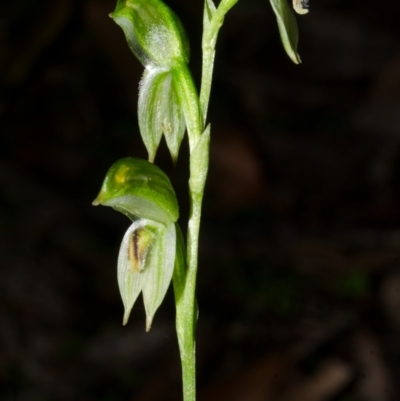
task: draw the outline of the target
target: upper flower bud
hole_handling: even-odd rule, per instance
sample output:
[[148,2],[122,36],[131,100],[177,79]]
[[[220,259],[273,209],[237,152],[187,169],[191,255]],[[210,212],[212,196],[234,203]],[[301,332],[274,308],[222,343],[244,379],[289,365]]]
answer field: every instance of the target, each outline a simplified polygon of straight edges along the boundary
[[165,4],[159,0],[118,0],[115,11],[110,15],[114,20],[124,31],[129,47],[142,64],[146,67],[151,66],[165,67],[169,68],[181,62],[188,63],[189,59],[189,45],[186,33],[181,22],[175,13]]

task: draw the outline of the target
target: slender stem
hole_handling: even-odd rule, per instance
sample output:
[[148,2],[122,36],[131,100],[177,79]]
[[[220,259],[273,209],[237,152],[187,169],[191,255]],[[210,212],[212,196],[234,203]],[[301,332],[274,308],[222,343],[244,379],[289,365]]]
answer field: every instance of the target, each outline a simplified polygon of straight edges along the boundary
[[178,243],[176,264],[174,271],[173,280],[177,314],[176,317],[176,323],[179,347],[180,351],[182,367],[182,374],[184,401],[194,401],[196,397],[195,368],[195,327],[194,327],[196,308],[192,301],[190,285],[186,285],[190,280],[185,269],[186,264],[184,251],[183,236],[178,226],[177,229]]
[[215,55],[215,46],[219,30],[222,25],[225,14],[239,0],[222,0],[217,10],[210,0],[206,0],[206,7],[204,17],[202,79],[200,97],[195,103],[194,91],[190,83],[186,70],[180,68],[175,72],[181,75],[179,82],[183,82],[182,87],[176,87],[182,99],[189,100],[190,105],[185,111],[186,120],[189,134],[190,162],[190,177],[189,181],[190,195],[190,210],[187,237],[186,273],[183,266],[178,267],[174,276],[174,286],[177,312],[176,323],[178,339],[181,357],[184,401],[196,401],[195,350],[195,336],[197,317],[197,310],[195,294],[198,263],[199,235],[200,228],[202,203],[209,162],[209,127],[202,133],[205,125],[211,89]]
[[183,374],[184,401],[196,401],[195,348],[195,332],[197,319],[195,294],[198,262],[198,245],[201,213],[202,195],[195,197],[191,197],[192,203],[188,228],[187,243],[187,267],[184,294],[183,293],[185,315],[184,322],[184,342],[183,340],[184,349],[181,353]]
[[209,160],[210,127],[208,126],[197,142],[190,156],[190,177],[189,182],[190,204],[190,211],[187,238],[186,272],[184,267],[185,259],[182,253],[182,247],[177,249],[177,261],[173,280],[176,300],[177,316],[176,320],[178,339],[181,353],[184,397],[184,401],[195,401],[195,336],[197,317],[197,308],[195,296],[196,282],[198,262],[199,234],[201,217],[201,210],[205,184],[208,170]]
[[176,88],[184,106],[184,110],[189,136],[190,162],[190,210],[187,239],[186,272],[175,273],[174,282],[177,314],[176,323],[182,366],[182,372],[184,401],[196,401],[195,350],[195,332],[197,316],[195,295],[198,259],[199,236],[201,213],[201,207],[204,189],[204,185],[208,169],[208,146],[206,146],[205,163],[193,163],[194,159],[199,160],[194,155],[198,153],[198,146],[205,142],[201,138],[209,139],[209,132],[203,137],[203,124],[198,96],[188,69],[180,66],[172,71],[178,77],[175,81],[180,83]]
[[189,220],[187,244],[187,268],[185,272],[185,265],[178,260],[184,260],[184,256],[180,254],[183,250],[178,249],[177,254],[177,263],[175,267],[173,280],[177,311],[176,322],[177,332],[181,358],[184,401],[196,401],[196,380],[195,357],[195,336],[197,316],[197,308],[195,296],[198,258],[198,244],[201,214],[201,208],[203,193],[195,195],[192,191],[191,196],[191,208]]

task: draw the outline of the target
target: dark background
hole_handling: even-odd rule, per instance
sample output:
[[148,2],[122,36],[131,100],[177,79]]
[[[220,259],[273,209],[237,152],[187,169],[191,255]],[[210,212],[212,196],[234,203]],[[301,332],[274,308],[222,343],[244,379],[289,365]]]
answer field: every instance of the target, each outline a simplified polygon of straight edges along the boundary
[[[393,401],[400,400],[400,208],[400,3],[392,0],[311,0],[311,14],[299,18],[301,66],[293,65],[282,49],[274,16],[267,0],[241,0],[227,17],[218,42],[215,75],[210,110],[212,125],[212,159],[204,206],[198,290],[200,317],[198,327],[198,381],[200,401]],[[180,365],[174,330],[174,306],[171,292],[157,314],[150,334],[145,333],[142,300],[137,301],[128,326],[122,327],[122,307],[116,281],[116,262],[120,241],[130,221],[110,209],[90,206],[111,163],[124,156],[147,157],[137,129],[136,105],[138,84],[143,69],[128,50],[122,33],[108,16],[115,6],[112,0],[4,1],[0,7],[0,205],[0,401],[170,401],[181,400]],[[171,0],[170,4],[182,18],[192,41],[191,67],[197,82],[200,74],[202,1]],[[177,169],[173,168],[163,143],[155,161],[170,175],[180,200],[182,225],[187,217],[187,145],[184,141]]]

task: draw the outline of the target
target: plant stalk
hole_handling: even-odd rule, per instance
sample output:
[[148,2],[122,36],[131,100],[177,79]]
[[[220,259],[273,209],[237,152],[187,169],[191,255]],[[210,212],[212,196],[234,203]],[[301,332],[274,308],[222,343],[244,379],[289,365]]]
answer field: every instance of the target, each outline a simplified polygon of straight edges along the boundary
[[[184,401],[196,401],[195,335],[197,319],[197,306],[195,297],[198,262],[199,236],[204,188],[208,170],[209,146],[204,146],[203,163],[193,164],[193,152],[206,131],[199,136],[189,133],[191,166],[189,183],[190,191],[190,211],[187,236],[186,272],[183,271],[184,267],[180,267],[174,276],[174,286],[176,301],[177,316],[176,321],[177,332],[181,358]],[[223,0],[217,10],[212,4],[211,14],[207,12],[207,2],[205,11],[202,47],[203,52],[202,77],[199,101],[202,120],[200,125],[205,128],[211,89],[214,65],[216,40],[225,15],[238,0]],[[190,184],[195,182],[197,190]],[[198,126],[195,121],[192,126]],[[186,94],[193,91],[189,90]]]
[[[181,358],[184,401],[196,401],[196,378],[195,355],[195,336],[197,317],[197,308],[195,296],[198,258],[198,245],[200,224],[201,212],[202,196],[195,196],[190,198],[192,200],[188,229],[187,242],[187,267],[180,296],[178,291],[174,290],[177,300],[177,332]],[[175,288],[177,287],[175,280],[174,282]]]

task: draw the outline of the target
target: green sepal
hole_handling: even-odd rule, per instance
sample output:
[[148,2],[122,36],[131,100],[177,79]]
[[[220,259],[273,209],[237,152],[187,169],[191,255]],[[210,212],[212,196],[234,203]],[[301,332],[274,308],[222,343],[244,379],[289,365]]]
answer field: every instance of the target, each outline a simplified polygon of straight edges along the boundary
[[301,63],[300,57],[297,52],[298,38],[298,28],[296,18],[292,9],[288,4],[287,0],[270,0],[271,5],[276,16],[278,24],[280,34],[283,45],[286,52],[293,62],[297,64]]
[[179,209],[177,199],[173,188],[169,179],[163,171],[153,164],[145,160],[134,158],[123,158],[114,163],[108,171],[99,194],[93,202],[93,205],[99,205],[110,206],[126,215],[131,219],[144,218],[167,225],[172,222],[176,222],[179,216]]
[[123,30],[130,48],[134,54],[145,67],[152,65],[163,67],[170,67],[180,62],[188,63],[190,55],[188,38],[181,22],[177,16],[166,4],[159,0],[118,0],[115,11],[110,15],[114,20]]
[[173,222],[167,226],[145,219],[134,221],[125,234],[120,249],[118,260],[118,283],[124,307],[123,325],[127,323],[132,309],[141,291],[142,292],[146,313],[146,331],[150,330],[155,313],[162,302],[168,289],[174,271],[176,250],[176,227]]
[[191,177],[189,181],[189,187],[191,192],[195,194],[201,194],[203,193],[207,175],[209,162],[210,131],[210,123],[206,128],[204,132],[199,139],[192,153],[190,160],[190,165]]
[[176,164],[180,146],[184,136],[186,126],[183,111],[173,82],[173,76],[171,71],[156,67],[145,71],[140,85],[138,107],[138,117],[141,136],[148,152],[149,156],[149,161],[153,163],[163,132],[173,161]]

